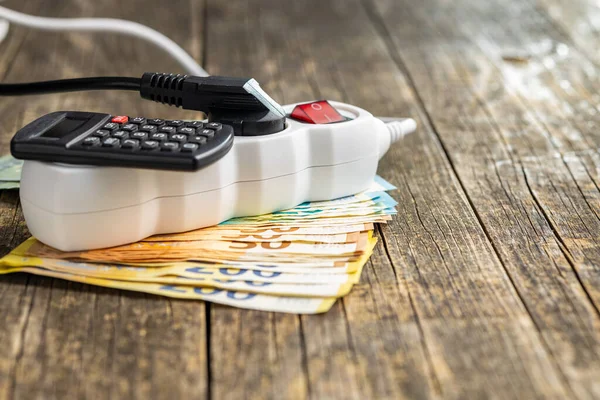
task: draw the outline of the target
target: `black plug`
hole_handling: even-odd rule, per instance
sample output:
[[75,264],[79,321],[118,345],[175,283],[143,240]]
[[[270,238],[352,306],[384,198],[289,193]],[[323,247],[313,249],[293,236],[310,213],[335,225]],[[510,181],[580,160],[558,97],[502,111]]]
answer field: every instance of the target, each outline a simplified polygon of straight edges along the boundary
[[208,116],[209,121],[219,122],[233,126],[235,135],[240,136],[255,136],[266,135],[282,131],[285,126],[285,113],[282,107],[263,91],[255,79],[214,76],[204,77],[159,73],[144,73],[141,80],[140,91],[141,97],[150,100],[187,109],[205,112]]

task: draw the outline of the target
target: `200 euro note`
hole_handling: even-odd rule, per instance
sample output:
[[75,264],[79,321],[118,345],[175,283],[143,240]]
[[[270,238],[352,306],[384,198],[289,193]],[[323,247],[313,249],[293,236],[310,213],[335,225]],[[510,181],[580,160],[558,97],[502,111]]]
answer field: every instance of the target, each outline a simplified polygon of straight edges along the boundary
[[241,308],[266,311],[300,314],[313,314],[327,312],[336,301],[336,297],[305,297],[268,295],[228,289],[222,289],[210,287],[198,287],[183,285],[175,285],[113,280],[77,275],[38,268],[17,268],[13,269],[0,269],[0,273],[23,272],[104,287],[124,290],[141,292],[175,298],[201,300]]

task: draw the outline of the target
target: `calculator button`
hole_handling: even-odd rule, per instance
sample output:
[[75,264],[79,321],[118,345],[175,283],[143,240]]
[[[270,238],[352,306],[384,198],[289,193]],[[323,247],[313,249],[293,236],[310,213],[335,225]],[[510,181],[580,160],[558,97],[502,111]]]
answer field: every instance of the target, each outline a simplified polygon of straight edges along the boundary
[[131,124],[126,124],[120,129],[127,131],[133,132],[138,130],[138,125],[130,123]]
[[175,133],[177,129],[176,127],[172,126],[163,126],[159,128],[159,132],[171,133]]
[[166,133],[154,133],[150,134],[149,138],[153,140],[162,141],[167,140],[168,136]]
[[137,132],[135,132],[130,135],[132,137],[130,138],[139,139],[146,139],[148,135],[148,133],[147,132],[139,131]]
[[107,137],[110,135],[110,131],[102,129],[95,131],[94,136],[95,136],[103,138]]
[[92,136],[88,137],[87,137],[82,141],[82,145],[87,146],[96,146],[100,144],[100,138]]
[[204,127],[215,130],[219,130],[222,128],[222,124],[215,122],[210,122],[204,125],[206,126]]
[[112,131],[117,129],[119,128],[119,124],[111,122],[112,123],[106,123],[103,127],[103,129]]
[[186,126],[196,128],[203,128],[204,124],[203,122],[199,121],[189,121],[185,123]]
[[157,125],[162,125],[166,122],[162,119],[148,119],[147,122],[148,124]]
[[182,147],[182,152],[193,152],[198,149],[199,145],[195,143],[184,143]]
[[202,129],[202,130],[198,132],[198,134],[207,137],[208,139],[212,139],[214,137],[215,131],[211,129]]
[[146,124],[146,119],[142,117],[134,117],[129,120],[130,123],[139,124]]
[[188,138],[188,142],[198,143],[200,145],[204,144],[207,142],[207,138],[203,136],[193,136]]
[[157,149],[159,145],[159,142],[150,140],[148,140],[144,142],[141,144],[142,149],[149,150]]
[[127,139],[122,142],[122,148],[134,149],[139,147],[139,141],[135,139]]
[[161,150],[164,151],[177,151],[179,147],[179,144],[175,142],[165,142],[161,144]]
[[111,136],[122,140],[125,139],[127,139],[129,135],[129,132],[123,130],[119,130],[114,132],[113,132]]
[[105,147],[117,147],[120,143],[119,139],[112,137],[105,139],[104,140],[101,144]]
[[167,125],[177,127],[182,126],[184,122],[181,120],[170,120],[166,121],[166,123]]
[[152,133],[157,131],[157,126],[153,125],[145,124],[147,125],[141,125],[139,129],[143,131],[151,132]]
[[129,118],[126,116],[114,116],[111,120],[111,122],[121,124],[125,124],[128,122]]
[[196,133],[196,129],[192,127],[181,127],[177,129],[177,132],[180,133],[188,135],[192,135]]
[[183,134],[173,134],[171,135],[170,136],[170,140],[176,141],[179,142],[184,142],[187,140],[187,136]]

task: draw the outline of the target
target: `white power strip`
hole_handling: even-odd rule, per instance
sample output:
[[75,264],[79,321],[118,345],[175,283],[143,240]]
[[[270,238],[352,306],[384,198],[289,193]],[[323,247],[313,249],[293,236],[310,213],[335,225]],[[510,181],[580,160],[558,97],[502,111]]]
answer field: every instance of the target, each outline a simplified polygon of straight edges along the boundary
[[[251,137],[235,137],[233,148],[220,160],[198,171],[188,172],[112,167],[98,167],[25,161],[23,168],[20,193],[24,216],[31,233],[42,242],[64,251],[109,247],[137,241],[154,234],[186,231],[216,224],[233,217],[262,214],[292,207],[303,202],[331,199],[353,194],[367,189],[375,177],[378,161],[386,152],[392,142],[415,129],[415,120],[407,119],[386,124],[363,109],[344,103],[330,102],[342,115],[353,119],[333,124],[314,125],[288,119],[284,131],[270,135]],[[290,114],[295,105],[288,105],[283,108]]]

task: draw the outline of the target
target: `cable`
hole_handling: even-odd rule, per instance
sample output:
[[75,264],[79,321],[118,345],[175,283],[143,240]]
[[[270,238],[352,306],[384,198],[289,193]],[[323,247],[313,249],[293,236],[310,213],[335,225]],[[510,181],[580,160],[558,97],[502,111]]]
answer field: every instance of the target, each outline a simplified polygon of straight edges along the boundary
[[403,119],[387,122],[386,121],[386,126],[388,130],[390,135],[390,140],[392,144],[405,136],[415,131],[416,127],[416,121],[411,118],[405,118]]
[[0,19],[0,42],[2,42],[4,40],[8,33],[9,29],[9,25],[8,21]]
[[125,90],[140,91],[141,78],[119,77],[92,77],[90,78],[84,78],[57,80],[27,83],[7,84],[0,84],[0,96],[28,95],[37,94],[91,90]]
[[19,12],[0,6],[0,20],[4,19],[17,25],[22,25],[31,28],[54,31],[101,31],[114,32],[128,35],[143,39],[152,43],[163,50],[168,53],[182,65],[189,74],[200,76],[207,76],[209,75],[187,52],[171,39],[159,32],[142,24],[126,20],[106,18],[50,18],[34,16]]

